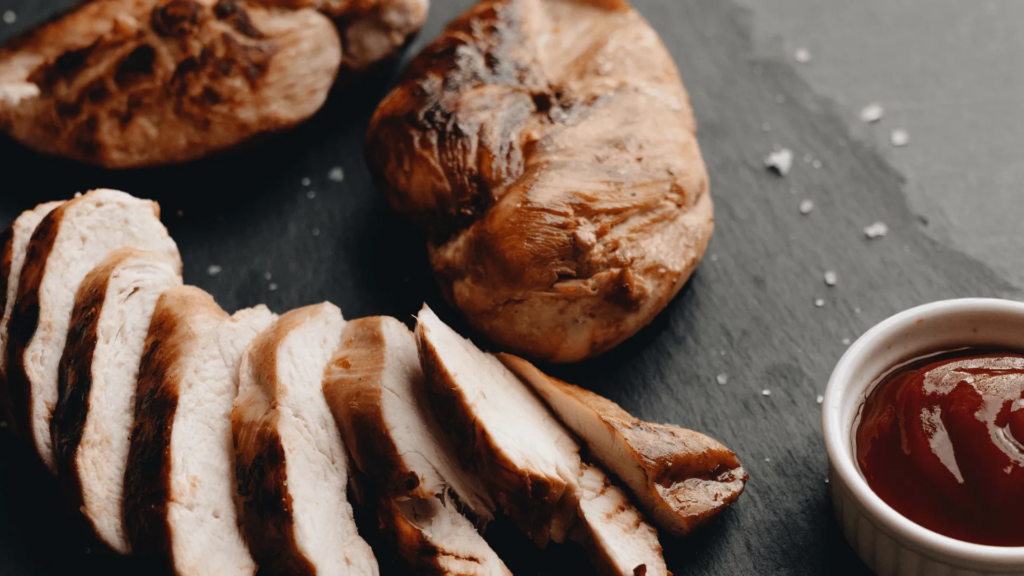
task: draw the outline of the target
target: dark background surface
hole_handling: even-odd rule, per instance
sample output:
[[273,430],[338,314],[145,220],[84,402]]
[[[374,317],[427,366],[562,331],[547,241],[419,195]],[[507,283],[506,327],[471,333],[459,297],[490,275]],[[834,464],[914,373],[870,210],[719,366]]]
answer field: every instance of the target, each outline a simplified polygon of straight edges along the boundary
[[[896,157],[880,135],[850,124],[866,93],[843,102],[843,64],[863,73],[864,65],[822,46],[808,65],[793,63],[790,40],[772,37],[775,32],[812,31],[823,44],[833,23],[792,25],[778,14],[812,2],[797,0],[746,1],[754,10],[727,0],[636,0],[636,7],[653,23],[674,56],[690,92],[700,127],[700,142],[711,176],[717,226],[708,254],[689,284],[652,325],[608,355],[583,364],[552,369],[556,374],[607,395],[641,418],[682,425],[710,434],[736,450],[752,478],[744,496],[720,521],[685,542],[662,537],[670,569],[676,574],[867,574],[835,525],[826,483],[827,461],[820,435],[820,395],[845,343],[889,315],[916,304],[958,296],[1021,297],[1002,256],[976,259],[986,245],[1018,257],[1024,201],[1017,188],[971,187],[934,175],[935,158]],[[34,204],[97,187],[112,187],[161,201],[165,221],[183,253],[186,281],[209,290],[228,311],[264,302],[277,312],[327,299],[340,305],[348,318],[384,313],[409,321],[424,300],[461,329],[465,328],[441,301],[429,275],[422,240],[394,215],[372,186],[361,153],[362,132],[375,105],[393,81],[393,75],[366,83],[358,92],[334,93],[323,111],[307,124],[259,147],[184,166],[113,173],[34,155],[0,137],[0,227]],[[54,484],[7,434],[0,430],[0,575],[139,572],[139,566],[100,557],[61,514]],[[500,521],[486,535],[516,575],[590,573],[581,551],[570,545],[539,551]],[[408,54],[413,54],[471,1],[435,0],[427,26]],[[0,24],[0,42],[54,4],[41,0],[0,0],[0,12],[12,8],[19,16],[15,28]],[[979,148],[966,146],[961,165],[944,168],[983,180],[1014,167],[967,157]],[[793,171],[784,179],[766,172],[762,159],[775,146],[787,146],[797,155]],[[955,200],[975,214],[966,220],[944,217],[937,233],[934,222]],[[963,142],[929,142],[913,133],[909,150],[947,150]],[[862,229],[879,220],[891,228],[886,237],[868,241]],[[907,172],[948,183],[933,190],[903,176]],[[822,279],[825,270],[836,270],[839,284],[828,288]],[[797,207],[804,198],[814,201],[815,209],[805,216]],[[343,183],[327,179],[335,165],[344,168]],[[948,97],[955,99],[992,87],[976,86]],[[903,87],[908,81],[890,68],[888,79]],[[223,268],[217,276],[207,273],[212,264]]]

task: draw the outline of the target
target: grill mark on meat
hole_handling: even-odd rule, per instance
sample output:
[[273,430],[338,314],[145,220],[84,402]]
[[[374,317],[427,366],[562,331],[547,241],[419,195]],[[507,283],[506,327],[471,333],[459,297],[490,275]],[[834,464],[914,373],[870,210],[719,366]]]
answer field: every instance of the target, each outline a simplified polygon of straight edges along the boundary
[[170,497],[171,461],[170,445],[174,419],[177,410],[180,376],[177,363],[181,356],[181,332],[189,329],[173,308],[175,302],[163,295],[159,300],[151,322],[140,367],[135,409],[135,424],[131,438],[128,463],[125,478],[125,496],[124,509],[126,530],[134,553],[170,557],[172,544],[170,528],[167,522],[167,511]]
[[180,38],[189,34],[194,26],[198,23],[202,8],[199,3],[188,0],[174,0],[161,6],[156,6],[152,9],[150,24],[158,36]]
[[152,75],[154,62],[156,55],[155,49],[146,43],[137,47],[124,58],[118,65],[114,76],[114,80],[117,85],[123,87],[136,83],[148,76]]
[[7,379],[11,402],[12,419],[9,423],[13,431],[34,448],[36,444],[34,440],[31,421],[31,385],[25,369],[24,354],[38,327],[39,317],[39,290],[48,259],[56,239],[67,203],[51,211],[40,223],[34,232],[28,246],[25,262],[20,277],[17,295],[8,325],[7,358]]
[[[240,435],[236,428],[236,476],[241,509],[240,517],[243,531],[253,557],[262,570],[272,574],[314,575],[316,569],[298,548],[294,533],[292,498],[287,488],[286,456],[275,422],[263,422],[255,434]],[[274,412],[272,419],[277,420]]]
[[66,346],[62,355],[58,372],[58,401],[51,419],[51,432],[58,475],[65,500],[71,510],[77,510],[84,504],[81,484],[76,464],[76,457],[86,423],[92,386],[92,364],[97,341],[97,331],[111,273],[129,254],[94,271],[89,275],[93,278],[105,278],[101,284],[89,281],[89,277],[83,282],[76,297]]
[[220,0],[214,7],[214,14],[220,20],[227,20],[231,22],[237,31],[246,36],[253,39],[261,39],[265,37],[263,33],[253,25],[247,12],[239,4],[233,0]]

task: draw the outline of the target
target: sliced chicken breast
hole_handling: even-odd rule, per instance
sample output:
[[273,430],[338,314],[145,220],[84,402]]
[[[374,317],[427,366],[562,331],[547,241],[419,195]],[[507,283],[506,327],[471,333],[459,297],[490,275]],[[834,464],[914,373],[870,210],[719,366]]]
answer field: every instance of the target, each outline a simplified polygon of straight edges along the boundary
[[77,293],[68,335],[58,372],[59,394],[51,425],[59,482],[71,509],[81,511],[100,541],[119,554],[129,554],[130,546],[124,529],[123,486],[132,429],[140,362],[157,300],[163,292],[182,284],[180,273],[175,264],[159,254],[121,247],[113,252],[85,277]]
[[135,198],[123,192],[102,189],[92,191],[58,207],[45,216],[32,235],[21,274],[16,300],[9,323],[7,375],[11,394],[15,424],[25,438],[31,442],[47,467],[56,471],[50,432],[50,419],[58,397],[57,371],[66,340],[76,293],[85,276],[114,249],[127,246],[155,252],[169,259],[177,271],[182,267],[176,245],[160,222],[159,207],[155,202]]
[[17,432],[11,409],[11,398],[7,387],[6,372],[7,341],[8,323],[16,300],[21,271],[24,263],[29,242],[33,232],[44,217],[63,202],[52,202],[38,205],[33,209],[22,213],[7,230],[0,234],[0,416]]
[[204,291],[189,286],[170,289],[159,298],[150,326],[141,363],[135,410],[135,424],[131,439],[125,482],[125,524],[133,553],[165,556],[178,575],[252,575],[257,567],[248,551],[239,528],[234,501],[235,487],[230,415],[237,388],[241,341],[252,338],[275,319],[265,307],[241,312],[231,319]]
[[675,536],[685,536],[697,527],[713,519],[739,498],[748,478],[735,454],[717,441],[703,434],[678,427],[640,421],[612,401],[586,390],[550,377],[525,360],[508,354],[499,354],[499,358],[542,397],[566,426],[585,442],[591,455],[630,488],[641,503],[644,510],[658,525]]
[[350,453],[358,469],[376,486],[381,529],[390,539],[413,574],[508,575],[508,570],[469,520],[458,509],[463,506],[482,525],[491,520],[495,506],[478,478],[459,465],[449,439],[444,435],[428,405],[414,334],[401,322],[391,317],[370,317],[348,322],[342,334],[342,344],[328,366],[324,381],[324,393]]
[[584,543],[600,573],[621,576],[663,576],[668,573],[656,533],[643,519],[620,490],[612,486],[603,472],[582,462],[579,446],[535,394],[495,357],[484,352],[450,329],[426,306],[419,313],[416,334],[431,403],[456,446],[460,458],[474,468],[510,518],[542,547],[549,539],[560,542],[570,536]]
[[378,575],[378,565],[371,550],[358,534],[347,497],[348,473],[346,455],[338,429],[322,392],[325,369],[341,341],[344,322],[340,309],[327,303],[290,311],[257,337],[244,354],[240,374],[240,388],[232,415],[241,524],[260,569],[271,574]]

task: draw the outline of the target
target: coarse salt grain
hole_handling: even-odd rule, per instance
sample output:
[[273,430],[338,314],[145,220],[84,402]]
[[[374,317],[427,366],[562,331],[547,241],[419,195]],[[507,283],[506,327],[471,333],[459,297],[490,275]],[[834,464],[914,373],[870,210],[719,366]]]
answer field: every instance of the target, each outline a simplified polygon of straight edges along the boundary
[[344,173],[343,169],[339,166],[334,166],[328,173],[328,179],[335,182],[342,182],[344,179]]
[[815,206],[813,201],[809,199],[806,199],[800,202],[799,209],[800,213],[804,215],[810,214],[814,210]]
[[771,391],[768,389],[763,389],[761,393],[762,393],[763,396],[769,396],[771,395]]
[[11,10],[8,10],[3,13],[3,21],[7,24],[13,24],[17,21],[17,16],[15,12]]
[[887,225],[883,222],[879,221],[868,226],[864,229],[864,233],[867,238],[872,239],[883,237],[887,234],[889,230]]
[[269,291],[275,291],[278,289],[278,285],[276,283],[272,282],[271,282],[267,287]]
[[861,110],[859,116],[861,121],[867,123],[873,123],[878,121],[883,117],[885,112],[883,107],[879,103],[875,102],[876,103],[870,103]]
[[827,286],[835,286],[837,283],[837,273],[833,270],[829,270],[824,273],[824,280]]
[[272,279],[272,273],[268,271],[264,273],[264,279],[268,281]]
[[725,373],[721,373],[716,376],[716,380],[718,384],[723,385],[725,385],[728,381],[728,375]]
[[794,59],[799,63],[806,63],[810,61],[812,57],[810,51],[806,48],[800,47],[802,48],[797,48],[794,52]]
[[823,307],[825,304],[825,300],[822,298],[817,298],[814,302],[815,306],[818,307]]
[[823,395],[818,395],[816,399],[817,404],[822,404],[823,402]]
[[847,346],[851,344],[851,339],[847,337],[844,337],[841,341],[843,345],[847,345]]
[[774,151],[764,158],[764,163],[766,168],[780,176],[785,176],[790,172],[793,161],[793,154],[791,150],[787,148],[783,148],[779,150]]
[[306,193],[306,197],[311,200],[315,198],[316,196],[316,192],[312,190],[311,190]]
[[311,184],[311,179],[308,177],[302,177],[301,182],[302,186],[310,186]]
[[222,267],[218,265],[210,265],[207,270],[207,274],[210,276],[216,276],[222,272]]
[[909,143],[910,139],[908,132],[904,129],[896,129],[891,132],[890,139],[893,146],[897,147],[901,147],[905,146]]
[[313,236],[319,236],[320,234],[320,229],[318,228],[313,228],[311,232]]

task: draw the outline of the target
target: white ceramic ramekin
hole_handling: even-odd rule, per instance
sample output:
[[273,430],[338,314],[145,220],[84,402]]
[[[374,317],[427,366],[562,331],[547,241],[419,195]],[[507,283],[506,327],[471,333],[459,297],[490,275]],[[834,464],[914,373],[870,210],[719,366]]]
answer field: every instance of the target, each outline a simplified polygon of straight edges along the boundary
[[853,430],[869,387],[890,368],[912,359],[933,353],[961,348],[993,346],[1024,350],[1024,303],[995,299],[958,299],[937,302],[917,307],[891,317],[869,330],[852,345],[838,363],[830,379],[823,403],[823,432],[830,463],[830,483],[836,515],[846,538],[864,562],[880,576],[931,576],[1024,575],[1024,547],[995,547],[962,542],[923,528],[897,513],[871,490],[856,464],[854,453]]

